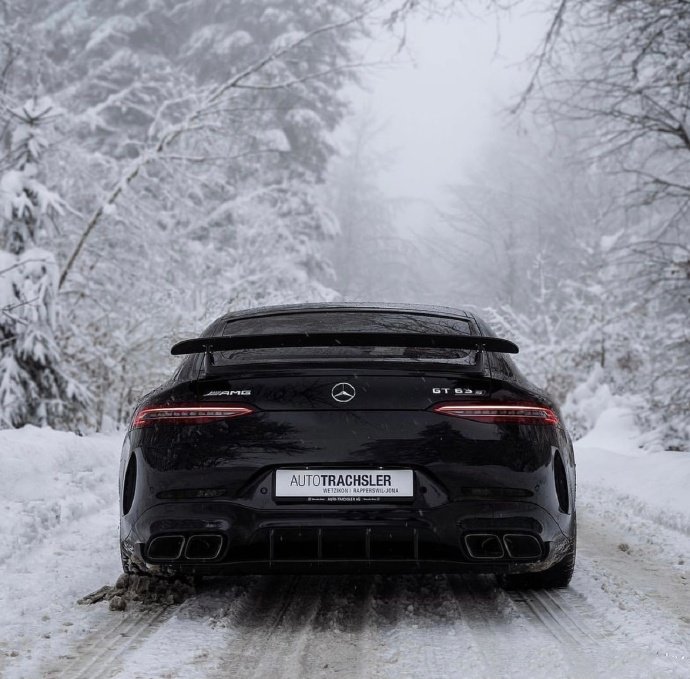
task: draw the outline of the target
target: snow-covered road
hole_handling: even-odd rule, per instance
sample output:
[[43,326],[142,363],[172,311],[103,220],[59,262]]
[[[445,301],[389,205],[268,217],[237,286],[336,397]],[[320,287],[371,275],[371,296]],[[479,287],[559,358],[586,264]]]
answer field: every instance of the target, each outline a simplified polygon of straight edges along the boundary
[[[681,453],[641,454],[624,435],[623,413],[612,413],[605,425],[605,435],[620,431],[613,443],[603,435],[590,435],[577,446],[579,482],[579,550],[576,574],[568,590],[513,592],[502,591],[489,576],[252,576],[204,581],[196,590],[182,588],[169,592],[141,593],[141,602],[130,602],[125,612],[110,611],[106,602],[78,606],[77,599],[118,579],[116,476],[120,437],[85,437],[34,429],[0,433],[0,455],[10,471],[2,481],[0,530],[6,538],[0,549],[0,676],[13,678],[180,677],[482,677],[690,677],[690,457]],[[130,582],[130,593],[146,585]]]

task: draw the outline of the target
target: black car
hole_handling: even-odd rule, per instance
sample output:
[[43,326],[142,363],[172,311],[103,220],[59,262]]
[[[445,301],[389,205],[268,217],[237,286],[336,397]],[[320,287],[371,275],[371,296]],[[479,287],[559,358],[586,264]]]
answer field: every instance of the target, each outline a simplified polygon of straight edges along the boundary
[[224,315],[209,326],[201,337],[176,343],[171,353],[186,356],[170,381],[140,401],[124,443],[120,474],[122,562],[125,571],[167,575],[287,572],[474,572],[498,574],[508,586],[555,587],[568,585],[574,568],[576,541],[574,456],[571,441],[554,401],[524,378],[507,355],[519,351],[511,341],[497,338],[476,314],[446,308],[411,306],[307,304],[261,308]]

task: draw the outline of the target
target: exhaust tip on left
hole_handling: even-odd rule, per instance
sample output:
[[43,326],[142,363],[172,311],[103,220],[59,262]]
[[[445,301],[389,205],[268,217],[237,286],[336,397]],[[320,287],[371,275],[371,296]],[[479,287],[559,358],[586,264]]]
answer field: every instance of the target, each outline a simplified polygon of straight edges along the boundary
[[475,559],[501,559],[504,555],[504,549],[497,535],[493,534],[474,533],[465,536],[465,545],[470,556]]
[[180,558],[184,544],[184,537],[180,535],[167,535],[163,536],[158,536],[152,539],[149,545],[147,553],[149,558],[155,560],[175,560]]

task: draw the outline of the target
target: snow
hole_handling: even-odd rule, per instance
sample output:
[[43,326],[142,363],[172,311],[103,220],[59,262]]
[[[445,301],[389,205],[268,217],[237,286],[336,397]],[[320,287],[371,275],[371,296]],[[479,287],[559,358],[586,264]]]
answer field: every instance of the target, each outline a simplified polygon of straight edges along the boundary
[[579,440],[580,447],[585,449],[600,448],[628,456],[640,456],[644,454],[636,449],[637,442],[641,436],[635,424],[634,413],[627,407],[612,406],[603,411],[599,410],[599,415],[596,419],[594,428]]
[[114,445],[121,435],[111,436],[96,434],[82,438],[74,434],[30,426],[21,429],[0,431],[0,445],[3,473],[0,479],[0,532],[3,536],[0,546],[0,564],[25,547],[33,547],[53,535],[55,530],[81,520],[105,508],[112,510],[117,494],[117,472],[119,461],[119,445]]
[[605,235],[601,237],[600,244],[601,249],[603,252],[607,252],[613,248],[619,240],[624,234],[624,230],[620,228],[616,233],[609,235]]
[[594,428],[578,442],[577,451],[578,477],[580,482],[588,487],[609,488],[621,498],[621,502],[636,507],[637,513],[690,535],[690,453],[671,451],[647,452],[643,449],[644,438],[635,425],[632,411],[627,407],[614,406],[603,411],[599,417]]
[[117,15],[109,18],[100,24],[93,32],[85,47],[85,51],[93,50],[100,47],[106,41],[112,38],[118,38],[135,31],[138,27],[136,21],[129,17],[122,15]]
[[121,569],[118,560],[117,474],[122,435],[94,435],[81,437],[71,433],[28,426],[21,429],[0,431],[0,457],[3,473],[0,477],[0,581],[0,676],[37,678],[43,674],[37,669],[45,657],[64,653],[71,641],[94,624],[83,608],[75,606],[77,599],[108,581],[115,581]]
[[[630,396],[615,396],[612,392],[610,385],[606,383],[603,369],[597,365],[591,369],[586,379],[572,389],[568,394],[563,405],[563,411],[565,415],[567,424],[574,422],[580,423],[587,432],[591,432],[595,426],[602,412],[619,407],[630,413],[637,403],[635,398]],[[621,440],[628,450],[637,446],[632,441],[637,434],[637,430],[633,423],[631,415],[626,424],[631,435],[629,439],[626,433]],[[617,426],[615,436],[621,436],[620,427]],[[605,426],[599,431],[608,431]]]
[[0,534],[0,675],[7,679],[50,676],[109,677],[221,677],[232,667],[235,676],[322,677],[338,675],[381,677],[474,677],[690,677],[688,633],[690,629],[690,454],[648,451],[632,422],[631,409],[612,403],[602,409],[594,429],[577,443],[580,540],[576,575],[568,591],[512,593],[496,587],[492,578],[464,576],[248,576],[208,581],[195,590],[187,585],[171,592],[150,592],[136,580],[107,591],[127,601],[126,611],[110,611],[107,601],[81,606],[76,601],[119,578],[117,480],[122,433],[83,436],[36,427],[0,431]]

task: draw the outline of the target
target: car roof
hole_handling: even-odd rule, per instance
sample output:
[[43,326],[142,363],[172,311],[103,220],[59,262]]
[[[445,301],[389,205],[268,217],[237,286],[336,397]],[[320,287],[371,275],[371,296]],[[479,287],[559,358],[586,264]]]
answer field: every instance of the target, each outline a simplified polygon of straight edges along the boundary
[[474,315],[458,308],[431,305],[380,303],[369,303],[349,302],[345,303],[335,302],[320,302],[257,307],[252,309],[230,312],[217,319],[216,323],[222,323],[245,318],[254,318],[306,313],[341,312],[378,312],[408,314],[414,314],[471,320],[475,319]]

